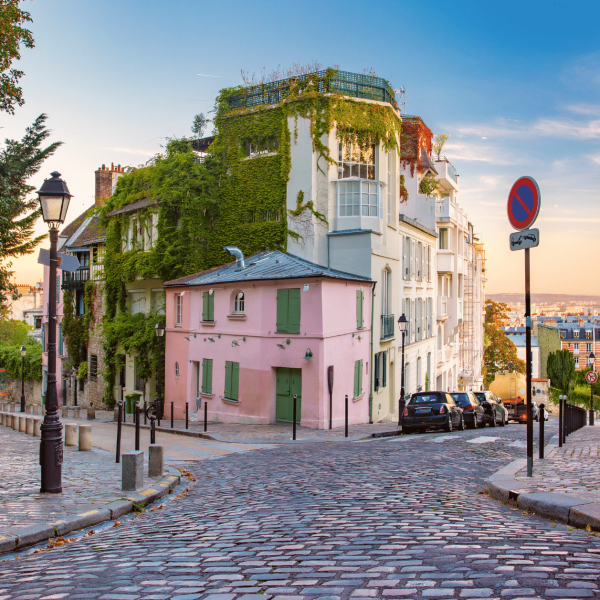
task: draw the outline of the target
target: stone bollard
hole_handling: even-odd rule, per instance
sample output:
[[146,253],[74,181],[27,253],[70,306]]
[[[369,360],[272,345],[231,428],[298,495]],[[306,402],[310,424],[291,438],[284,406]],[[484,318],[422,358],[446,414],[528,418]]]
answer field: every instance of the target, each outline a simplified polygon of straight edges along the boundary
[[91,451],[91,425],[85,424],[79,425],[79,451]]
[[43,422],[43,419],[39,418],[35,418],[37,419],[34,419],[33,432],[33,436],[36,437],[40,437],[41,435],[41,429],[40,429]]
[[73,410],[73,418],[75,419],[79,419],[80,417],[80,407],[74,407]]
[[122,464],[122,491],[134,491],[143,487],[143,462],[144,456],[143,451],[139,450],[140,451],[132,451],[125,453],[121,456]]
[[26,417],[26,434],[32,435],[33,434],[34,426],[34,418],[32,417]]
[[11,426],[13,430],[18,431],[19,427],[19,419],[18,415],[14,414],[10,415],[11,419]]
[[41,405],[36,405],[36,410],[34,414],[39,415],[43,415],[45,414],[45,410],[44,406],[40,404]]
[[0,412],[0,422],[2,426],[6,426],[6,415],[3,411],[1,414]]
[[88,407],[87,410],[87,420],[95,420],[95,416],[96,412],[94,407]]
[[25,409],[25,413],[27,414],[31,414],[32,412],[32,405],[30,404],[26,404]]
[[73,446],[77,445],[78,440],[77,439],[77,424],[73,423],[67,423],[64,425],[65,429],[65,446]]
[[118,407],[115,407],[114,410],[114,417],[113,421],[117,423],[119,420],[119,414]]
[[148,476],[154,478],[162,477],[164,469],[164,458],[163,445],[151,444],[148,449],[149,453],[149,465]]
[[15,412],[16,405],[13,403],[11,403],[10,406],[10,412]]
[[67,418],[69,417],[69,410],[68,406],[63,406],[62,409],[62,417]]
[[26,432],[26,417],[24,416],[19,416],[19,431],[22,432]]

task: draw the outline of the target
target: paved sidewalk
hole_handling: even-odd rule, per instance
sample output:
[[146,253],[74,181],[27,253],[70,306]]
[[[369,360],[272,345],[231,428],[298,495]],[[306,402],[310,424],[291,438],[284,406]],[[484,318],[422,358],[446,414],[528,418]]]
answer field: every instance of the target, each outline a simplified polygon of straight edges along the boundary
[[568,436],[563,447],[558,447],[558,436],[554,436],[546,447],[544,459],[534,458],[533,477],[526,477],[526,458],[514,461],[493,475],[488,480],[490,495],[498,500],[515,504],[520,508],[553,519],[579,527],[600,531],[600,426],[587,426]]

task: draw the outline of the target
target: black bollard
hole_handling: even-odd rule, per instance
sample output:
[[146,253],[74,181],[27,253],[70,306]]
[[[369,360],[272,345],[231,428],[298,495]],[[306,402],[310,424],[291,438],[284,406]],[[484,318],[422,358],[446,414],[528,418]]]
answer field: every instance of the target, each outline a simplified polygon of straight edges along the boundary
[[345,398],[345,436],[347,439],[348,435],[348,395],[346,395]]
[[294,394],[293,399],[293,440],[296,440],[296,422],[297,400],[297,396],[298,395]]
[[544,460],[544,419],[545,405],[541,404],[539,408],[539,442],[538,440],[539,446],[539,458]]
[[189,404],[190,403],[186,402],[186,416],[185,414],[186,420],[185,429],[187,430],[189,427]]
[[559,447],[562,447],[563,443],[563,401],[562,396],[559,396]]
[[156,428],[155,430],[156,424],[156,418],[153,414],[150,417],[151,424],[150,431],[150,443],[155,445],[156,441]]
[[141,423],[139,402],[136,402],[134,409],[135,423],[135,449],[137,452],[140,448],[140,429]]
[[208,403],[206,402],[205,401],[204,410],[204,432],[207,432],[207,407]]
[[117,429],[116,452],[116,463],[120,463],[121,438],[121,430],[122,426],[121,421],[121,415],[123,407],[122,402],[120,401],[116,404],[118,404],[118,412]]
[[144,410],[143,408],[144,414],[144,423],[146,426],[147,422],[147,403],[145,399],[144,402]]
[[175,428],[174,427],[174,419],[173,402],[171,402],[171,429]]
[[400,398],[399,401],[399,416],[398,425],[400,426],[402,425],[404,409],[405,409],[405,402],[404,398]]

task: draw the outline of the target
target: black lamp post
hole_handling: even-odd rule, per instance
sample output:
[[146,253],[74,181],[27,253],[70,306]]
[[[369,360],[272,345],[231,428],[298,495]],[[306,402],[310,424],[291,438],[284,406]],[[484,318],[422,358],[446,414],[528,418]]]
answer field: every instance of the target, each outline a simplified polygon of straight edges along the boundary
[[23,344],[20,350],[20,353],[22,357],[22,382],[21,405],[21,409],[20,407],[21,412],[25,412],[25,405],[24,382],[24,364],[26,353],[26,348]]
[[398,318],[398,326],[402,336],[401,380],[401,393],[399,405],[399,425],[403,424],[402,423],[402,419],[405,403],[404,397],[405,391],[404,387],[405,385],[404,378],[405,374],[404,372],[405,368],[404,366],[405,344],[405,335],[408,329],[408,322],[404,313]]
[[157,417],[159,424],[163,415],[162,411],[163,407],[163,401],[161,385],[161,353],[162,339],[165,333],[165,327],[162,322],[158,322],[155,327],[155,333],[158,338],[158,342],[159,346],[158,351],[157,387],[156,406]]
[[58,403],[56,383],[56,358],[57,354],[56,341],[57,320],[56,315],[57,255],[58,228],[65,220],[71,196],[66,184],[60,177],[60,173],[54,171],[50,179],[46,179],[38,192],[43,220],[47,223],[50,229],[50,255],[48,301],[48,369],[46,399],[46,413],[41,428],[40,456],[41,476],[41,493],[62,493],[62,474],[63,452],[62,427],[58,413]]
[[[591,395],[590,399],[589,420],[589,425],[592,426],[594,425],[594,408],[593,387],[594,383],[591,383]],[[594,370],[595,356],[593,352],[589,356],[589,361],[593,372]]]

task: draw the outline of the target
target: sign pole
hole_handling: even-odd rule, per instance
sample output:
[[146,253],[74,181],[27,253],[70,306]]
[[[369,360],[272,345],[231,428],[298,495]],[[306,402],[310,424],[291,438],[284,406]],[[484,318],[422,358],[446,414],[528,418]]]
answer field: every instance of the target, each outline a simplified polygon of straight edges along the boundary
[[[526,399],[527,421],[527,430],[526,434],[527,440],[527,476],[532,478],[533,472],[533,422],[532,399],[532,388],[531,390],[532,378],[531,343],[531,309],[530,286],[530,248],[525,248],[525,278],[526,310],[525,314],[526,320],[526,387],[527,394]],[[543,445],[543,439],[538,442]]]

